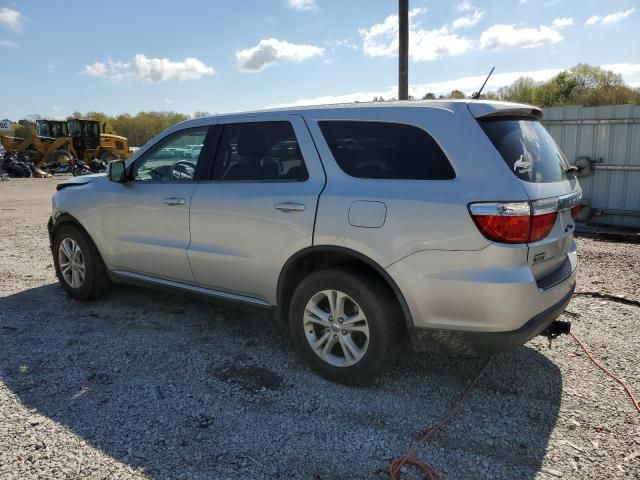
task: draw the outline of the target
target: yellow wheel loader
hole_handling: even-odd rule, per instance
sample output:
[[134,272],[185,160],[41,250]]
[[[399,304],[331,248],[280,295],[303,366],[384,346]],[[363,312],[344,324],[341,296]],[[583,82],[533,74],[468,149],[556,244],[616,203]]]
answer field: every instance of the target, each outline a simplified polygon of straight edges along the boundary
[[62,164],[71,162],[76,155],[66,122],[58,122],[46,121],[52,124],[46,128],[37,121],[38,134],[30,132],[22,138],[0,135],[0,141],[8,153],[16,156],[18,160],[33,164],[35,176],[40,177],[51,177],[42,169],[46,164],[57,163]]
[[93,120],[71,119],[68,122],[70,135],[73,140],[73,145],[80,159],[86,162],[96,159],[108,162],[115,159],[126,159],[131,155],[128,144],[128,139],[124,137],[112,134],[105,133],[105,124],[100,132],[100,122]]

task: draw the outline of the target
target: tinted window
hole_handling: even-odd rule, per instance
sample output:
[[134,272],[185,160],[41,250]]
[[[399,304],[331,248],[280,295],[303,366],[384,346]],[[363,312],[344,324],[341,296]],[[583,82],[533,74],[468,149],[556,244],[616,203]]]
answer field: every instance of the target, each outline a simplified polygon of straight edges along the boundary
[[202,127],[187,130],[173,134],[169,138],[162,141],[145,154],[136,162],[132,173],[134,180],[160,182],[182,180],[193,180],[200,155],[191,153],[187,146],[196,143],[203,144],[209,127]]
[[526,118],[511,118],[498,117],[479,120],[480,125],[509,167],[519,179],[529,182],[540,183],[557,182],[568,179],[567,173],[568,162],[550,135],[538,120]]
[[451,179],[455,177],[455,173],[444,153],[430,135],[422,129],[410,125],[380,122],[338,121],[321,121],[319,125],[337,163],[344,172],[357,178],[432,180]]
[[305,181],[308,176],[301,152],[292,127],[289,122],[256,122],[250,123],[226,124],[224,129],[218,150],[214,175],[214,179],[244,181],[251,180],[255,181],[278,180]]

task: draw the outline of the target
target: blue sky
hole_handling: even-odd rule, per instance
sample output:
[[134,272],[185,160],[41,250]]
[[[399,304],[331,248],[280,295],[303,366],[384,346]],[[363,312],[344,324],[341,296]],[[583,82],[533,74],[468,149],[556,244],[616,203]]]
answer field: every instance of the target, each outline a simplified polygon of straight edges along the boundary
[[[148,110],[173,110],[190,114],[198,110],[219,113],[284,105],[371,99],[375,95],[395,95],[397,76],[395,39],[397,30],[397,0],[219,0],[144,1],[0,0],[0,79],[1,85],[0,118],[18,119],[33,113],[55,118],[76,111],[103,111],[110,114]],[[541,80],[580,62],[610,66],[634,86],[640,86],[640,2],[632,0],[473,0],[463,1],[411,0],[411,50],[410,73],[411,94],[444,93],[456,88],[468,92],[475,91],[492,65],[497,67],[489,89],[510,83],[523,72]]]

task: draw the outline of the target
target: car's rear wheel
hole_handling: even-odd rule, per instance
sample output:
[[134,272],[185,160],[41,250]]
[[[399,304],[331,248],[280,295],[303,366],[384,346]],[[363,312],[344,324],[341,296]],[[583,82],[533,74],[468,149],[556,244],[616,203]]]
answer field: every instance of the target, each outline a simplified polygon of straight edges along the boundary
[[56,232],[53,244],[53,254],[56,274],[60,283],[67,293],[78,300],[88,300],[97,298],[108,291],[110,283],[105,266],[95,246],[82,230],[73,225],[64,225]]
[[394,330],[391,324],[393,320],[393,304],[387,291],[378,279],[364,275],[355,270],[340,269],[315,272],[303,280],[294,292],[291,302],[289,324],[297,349],[313,369],[327,379],[346,384],[361,384],[372,380],[383,369],[392,341]]

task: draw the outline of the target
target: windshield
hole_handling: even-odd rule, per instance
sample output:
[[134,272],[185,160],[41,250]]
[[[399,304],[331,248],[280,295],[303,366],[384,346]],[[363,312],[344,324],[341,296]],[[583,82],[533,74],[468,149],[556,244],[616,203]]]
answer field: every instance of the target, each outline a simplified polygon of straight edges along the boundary
[[480,125],[509,167],[520,180],[535,183],[547,183],[568,180],[567,171],[569,163],[550,135],[538,120],[528,118],[506,117],[494,117],[479,120]]

